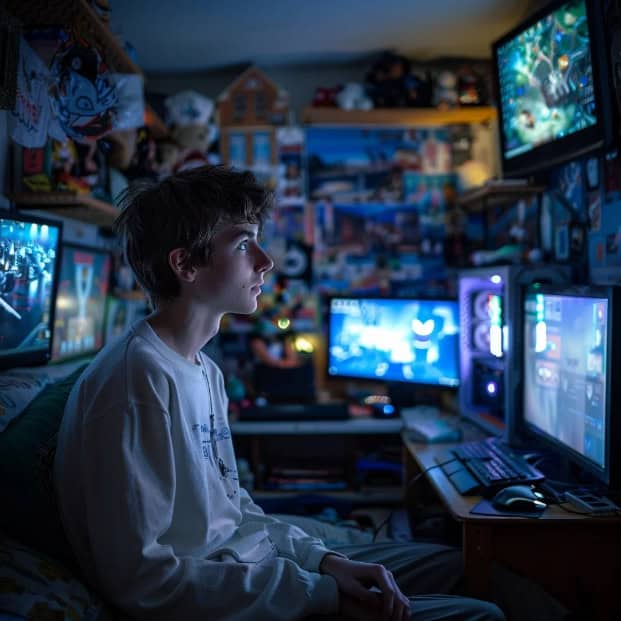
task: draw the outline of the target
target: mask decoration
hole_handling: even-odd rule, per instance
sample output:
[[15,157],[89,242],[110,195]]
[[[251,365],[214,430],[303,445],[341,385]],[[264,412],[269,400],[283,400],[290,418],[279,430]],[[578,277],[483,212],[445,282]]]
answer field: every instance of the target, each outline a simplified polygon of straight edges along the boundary
[[84,42],[69,38],[59,49],[51,63],[51,76],[55,84],[52,102],[61,125],[67,135],[79,141],[99,138],[112,129],[118,101],[117,89],[108,68],[97,49],[88,45]]

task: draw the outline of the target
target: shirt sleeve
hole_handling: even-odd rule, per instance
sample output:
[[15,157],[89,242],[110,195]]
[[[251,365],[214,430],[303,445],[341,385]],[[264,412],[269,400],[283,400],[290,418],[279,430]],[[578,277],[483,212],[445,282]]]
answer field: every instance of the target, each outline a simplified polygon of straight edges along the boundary
[[253,501],[245,489],[240,488],[240,506],[242,513],[242,523],[258,523],[265,528],[271,540],[277,548],[279,555],[294,561],[307,571],[315,572],[319,571],[319,566],[324,556],[329,553],[345,558],[344,555],[328,549],[320,539],[310,536],[297,526],[289,524],[268,515]]
[[[86,458],[79,474],[84,493],[89,559],[82,559],[102,594],[131,617],[139,620],[160,621],[175,619],[187,621],[212,620],[249,621],[259,619],[285,620],[320,614],[335,614],[338,608],[338,590],[333,578],[304,568],[295,560],[296,554],[267,559],[259,563],[246,563],[177,556],[171,546],[166,544],[166,533],[171,523],[175,491],[175,471],[168,413],[135,403],[130,411],[114,411],[91,421],[82,432],[82,453]],[[318,544],[298,541],[305,538],[296,536],[292,550],[301,551],[307,567],[317,566],[313,561],[320,548]],[[284,538],[273,529],[280,541]],[[250,510],[251,517],[257,510]]]

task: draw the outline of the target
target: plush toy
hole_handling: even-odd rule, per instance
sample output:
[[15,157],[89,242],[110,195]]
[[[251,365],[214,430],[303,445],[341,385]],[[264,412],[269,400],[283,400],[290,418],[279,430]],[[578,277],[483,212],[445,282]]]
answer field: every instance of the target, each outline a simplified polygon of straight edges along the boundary
[[172,138],[179,146],[178,158],[173,168],[174,172],[196,167],[208,163],[207,152],[210,144],[216,137],[216,128],[212,121],[214,105],[212,100],[194,91],[183,91],[166,99],[165,104],[167,111],[167,121],[170,127],[170,134]]
[[346,83],[336,95],[336,100],[340,109],[351,110],[357,109],[360,110],[368,110],[373,108],[373,102],[366,94],[362,84],[354,83]]
[[407,105],[411,107],[430,107],[432,104],[432,80],[429,71],[422,67],[412,66],[408,74],[405,79],[405,85],[407,93]]
[[373,66],[366,76],[366,87],[375,107],[404,107],[408,105],[408,93],[406,81],[410,73],[411,63],[406,57],[387,52],[383,54]]
[[442,108],[452,107],[456,106],[458,102],[457,77],[454,72],[447,70],[443,70],[438,73],[435,80],[434,99],[435,106]]
[[312,107],[337,107],[336,96],[338,92],[338,87],[317,87],[315,91],[312,103]]

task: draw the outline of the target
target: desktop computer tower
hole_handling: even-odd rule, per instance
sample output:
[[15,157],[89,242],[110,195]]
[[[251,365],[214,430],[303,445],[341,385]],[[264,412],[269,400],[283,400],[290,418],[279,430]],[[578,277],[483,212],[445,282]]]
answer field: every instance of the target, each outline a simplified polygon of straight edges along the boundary
[[567,265],[551,265],[538,266],[522,265],[491,266],[460,270],[458,276],[458,289],[460,324],[460,371],[459,404],[461,416],[473,422],[486,431],[511,443],[518,441],[514,414],[519,396],[522,352],[521,317],[522,291],[524,286],[535,282],[566,284],[571,283],[571,268]]

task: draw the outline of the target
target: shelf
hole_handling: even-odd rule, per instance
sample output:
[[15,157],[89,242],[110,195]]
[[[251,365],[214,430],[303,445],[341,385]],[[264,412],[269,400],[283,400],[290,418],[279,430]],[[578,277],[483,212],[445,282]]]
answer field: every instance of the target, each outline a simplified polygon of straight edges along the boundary
[[22,0],[7,0],[6,5],[7,11],[20,20],[25,28],[31,27],[54,26],[70,26],[90,43],[94,45],[104,53],[107,64],[118,72],[143,74],[141,70],[129,57],[110,30],[98,17],[85,0],[51,0],[47,2],[26,2]]
[[57,215],[70,218],[109,229],[120,212],[114,205],[91,197],[70,192],[49,192],[33,193],[23,192],[7,195],[8,198],[21,208],[44,209]]
[[303,123],[311,125],[388,125],[411,126],[441,126],[455,124],[483,123],[496,119],[497,113],[495,107],[482,107],[474,106],[442,110],[434,108],[393,108],[365,110],[343,110],[338,108],[306,107],[303,112]]
[[298,496],[327,496],[337,498],[342,501],[355,502],[360,502],[372,504],[397,504],[403,502],[403,487],[399,486],[378,486],[374,488],[367,487],[361,490],[298,490],[290,491],[268,490],[256,489],[250,493],[253,499],[261,501],[276,500],[286,498],[292,498]]
[[466,208],[471,211],[481,211],[490,206],[497,206],[533,196],[545,190],[545,186],[538,186],[508,182],[497,185],[495,184],[489,184],[474,188],[458,195],[457,200],[457,205]]

